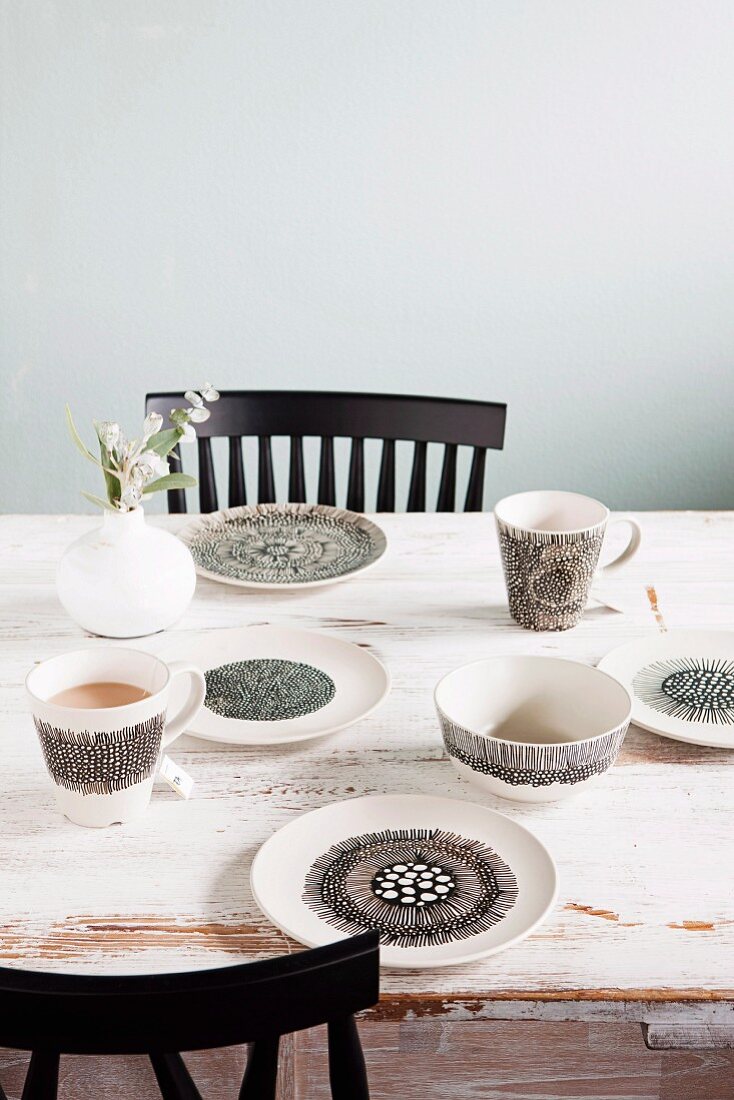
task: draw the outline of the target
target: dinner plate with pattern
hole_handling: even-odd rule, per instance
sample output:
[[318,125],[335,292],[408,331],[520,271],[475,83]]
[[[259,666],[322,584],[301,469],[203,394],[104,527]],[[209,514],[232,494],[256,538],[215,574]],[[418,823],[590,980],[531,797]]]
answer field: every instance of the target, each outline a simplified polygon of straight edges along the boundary
[[458,965],[502,951],[529,935],[549,915],[557,895],[557,872],[550,853],[530,831],[502,814],[477,804],[425,795],[380,795],[335,802],[291,821],[264,843],[253,861],[250,878],[254,898],[265,915],[283,932],[311,948],[371,929],[379,931],[383,967],[412,968]]
[[229,584],[262,589],[299,589],[327,585],[349,578],[373,566],[385,552],[387,542],[384,532],[373,522],[361,514],[325,505],[292,503],[288,504],[264,504],[227,509],[202,516],[188,524],[178,535],[189,547],[199,575]]
[[669,738],[698,745],[734,750],[734,632],[690,630],[670,632],[632,642],[615,649],[600,662],[598,667],[614,677],[627,688],[633,699],[632,722],[643,728]]
[[[317,738],[344,728],[366,717],[384,700],[390,689],[390,677],[384,665],[363,647],[321,633],[270,626],[254,626],[178,636],[174,642],[168,638],[161,656],[165,661],[190,660],[205,673],[207,691],[204,705],[187,730],[189,734],[217,742],[247,745],[281,744]],[[170,708],[174,713],[180,700],[172,693]]]

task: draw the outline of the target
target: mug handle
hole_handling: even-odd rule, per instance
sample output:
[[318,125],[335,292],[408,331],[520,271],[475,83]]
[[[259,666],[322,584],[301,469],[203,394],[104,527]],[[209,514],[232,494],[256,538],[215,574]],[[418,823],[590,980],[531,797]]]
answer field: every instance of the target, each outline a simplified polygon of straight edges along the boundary
[[187,726],[196,715],[204,702],[206,694],[206,683],[204,675],[200,669],[191,663],[183,661],[172,661],[167,663],[171,676],[171,681],[179,675],[190,675],[192,682],[191,688],[188,698],[178,713],[171,721],[166,723],[162,740],[162,749],[167,748],[176,738],[182,734]]
[[632,531],[627,545],[616,558],[599,568],[597,575],[604,576],[615,571],[622,565],[633,557],[641,545],[641,529],[638,523],[631,517],[627,515],[619,515],[610,520],[610,525],[616,523],[626,523]]

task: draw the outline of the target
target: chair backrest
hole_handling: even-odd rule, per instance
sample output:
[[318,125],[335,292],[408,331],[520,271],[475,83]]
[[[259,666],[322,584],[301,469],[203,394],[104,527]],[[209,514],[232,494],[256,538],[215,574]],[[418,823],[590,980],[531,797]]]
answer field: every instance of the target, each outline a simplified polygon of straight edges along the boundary
[[[348,1039],[351,1014],[374,1005],[379,998],[379,935],[372,931],[334,944],[270,960],[210,970],[147,976],[87,976],[0,969],[0,1045],[33,1051],[37,1072],[60,1054],[149,1054],[158,1075],[161,1055],[253,1042],[248,1073],[276,1080],[278,1039],[283,1035],[326,1023],[334,1025],[336,1037]],[[163,1095],[182,1096],[197,1094],[164,1090]],[[339,1061],[339,1050],[329,1054]]]
[[[219,508],[210,438],[229,437],[228,506],[233,507],[247,504],[242,439],[255,436],[258,440],[257,503],[275,502],[276,493],[271,439],[279,436],[291,438],[287,501],[306,502],[306,488],[303,437],[320,437],[317,503],[336,505],[334,438],[352,439],[345,507],[358,512],[365,511],[365,439],[383,440],[376,499],[376,511],[395,512],[396,441],[406,440],[415,443],[406,511],[426,511],[427,444],[444,443],[443,461],[437,500],[437,511],[455,511],[458,446],[473,448],[464,511],[482,511],[487,448],[502,449],[507,406],[502,403],[457,400],[445,398],[307,391],[223,391],[219,401],[210,406],[211,419],[197,426],[200,512],[211,512]],[[181,392],[147,394],[145,412],[158,411],[166,422],[172,408],[182,404]],[[185,492],[178,490],[169,493],[169,511],[186,512]]]

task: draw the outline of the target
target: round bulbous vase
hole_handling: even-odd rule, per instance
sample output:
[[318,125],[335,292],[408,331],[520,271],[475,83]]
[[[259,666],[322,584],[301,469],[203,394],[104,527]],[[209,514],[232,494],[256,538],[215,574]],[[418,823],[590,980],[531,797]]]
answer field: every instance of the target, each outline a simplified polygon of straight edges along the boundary
[[188,548],[171,533],[146,523],[142,507],[128,512],[105,512],[102,525],[85,534],[67,548],[58,565],[56,579],[57,593],[64,608],[75,622],[89,632],[107,637],[130,638],[156,633],[174,624],[184,613],[194,593],[196,578],[194,563]]

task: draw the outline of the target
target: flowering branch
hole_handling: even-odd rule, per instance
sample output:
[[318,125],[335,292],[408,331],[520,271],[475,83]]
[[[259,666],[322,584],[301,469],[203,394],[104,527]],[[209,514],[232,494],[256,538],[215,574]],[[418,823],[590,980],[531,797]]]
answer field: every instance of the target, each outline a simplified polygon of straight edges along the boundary
[[170,416],[173,428],[162,431],[163,417],[154,411],[145,418],[141,439],[127,440],[116,422],[94,421],[100,452],[99,459],[85,446],[74,424],[70,408],[66,406],[67,423],[73,441],[82,454],[102,470],[105,481],[107,501],[83,491],[84,497],[99,506],[115,511],[127,512],[137,508],[145,495],[160,491],[191,487],[197,484],[196,479],[183,473],[171,473],[166,458],[179,443],[195,442],[196,436],[194,424],[205,422],[211,414],[204,403],[219,400],[219,393],[207,382],[199,391],[187,391],[184,395],[189,407],[172,410]]

